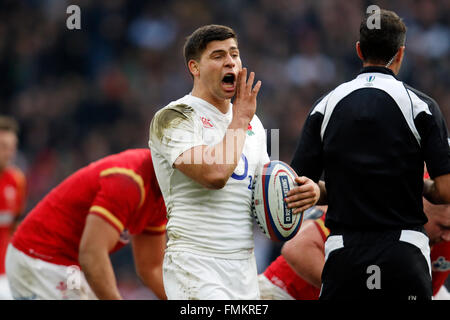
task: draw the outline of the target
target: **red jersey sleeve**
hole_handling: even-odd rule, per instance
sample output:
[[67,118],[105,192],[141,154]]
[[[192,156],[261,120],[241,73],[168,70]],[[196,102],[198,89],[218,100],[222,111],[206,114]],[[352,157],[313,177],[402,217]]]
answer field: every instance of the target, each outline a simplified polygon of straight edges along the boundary
[[166,209],[164,201],[162,196],[156,198],[157,200],[152,204],[151,209],[151,213],[152,219],[150,219],[142,233],[154,235],[164,234],[166,231],[167,218],[166,213]]
[[109,223],[121,233],[126,227],[132,215],[140,206],[142,202],[142,196],[141,188],[134,176],[129,174],[116,172],[110,172],[107,174],[100,175],[100,187],[89,211],[90,214],[94,214],[102,218]]

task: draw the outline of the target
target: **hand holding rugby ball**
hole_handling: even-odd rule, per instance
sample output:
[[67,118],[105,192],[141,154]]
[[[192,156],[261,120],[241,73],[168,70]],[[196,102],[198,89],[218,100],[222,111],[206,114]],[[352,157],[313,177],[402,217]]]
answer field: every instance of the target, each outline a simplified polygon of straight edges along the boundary
[[293,211],[284,200],[291,189],[297,186],[295,179],[297,175],[291,167],[282,161],[270,161],[263,166],[255,179],[253,187],[252,211],[258,224],[265,235],[270,239],[276,241],[286,241],[295,236],[301,225],[303,218],[303,212],[294,215]]

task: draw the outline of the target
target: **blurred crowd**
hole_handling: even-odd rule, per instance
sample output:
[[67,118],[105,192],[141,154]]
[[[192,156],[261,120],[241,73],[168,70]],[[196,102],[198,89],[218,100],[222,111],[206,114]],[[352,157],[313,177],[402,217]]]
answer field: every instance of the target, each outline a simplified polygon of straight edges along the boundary
[[[279,159],[290,162],[302,125],[314,101],[338,84],[353,78],[362,66],[355,53],[355,43],[358,39],[360,21],[368,6],[373,4],[397,12],[407,25],[406,55],[399,78],[434,98],[439,104],[448,124],[450,124],[450,0],[408,0],[386,1],[338,0],[150,0],[72,0],[1,0],[0,5],[0,113],[14,116],[21,125],[19,155],[16,162],[25,171],[28,181],[28,208],[34,206],[50,189],[75,170],[100,157],[129,148],[147,147],[149,123],[156,110],[190,91],[192,83],[184,62],[182,48],[185,38],[199,26],[212,23],[229,25],[237,32],[243,65],[254,71],[263,84],[259,95],[257,113],[267,129],[279,129]],[[67,6],[77,4],[81,10],[81,30],[69,30],[66,26]]]

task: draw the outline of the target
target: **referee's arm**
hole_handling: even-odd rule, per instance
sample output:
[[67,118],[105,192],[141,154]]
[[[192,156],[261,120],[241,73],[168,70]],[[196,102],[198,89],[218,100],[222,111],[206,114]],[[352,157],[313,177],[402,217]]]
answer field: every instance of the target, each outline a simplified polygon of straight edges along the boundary
[[424,190],[423,194],[425,198],[429,201],[434,204],[450,204],[450,174],[446,174],[434,178],[434,180],[429,179],[424,181]]
[[[406,88],[409,95],[416,98],[411,100],[413,111],[417,109],[417,113],[414,119],[414,123],[420,134],[421,138],[421,146],[428,172],[432,180],[424,181],[423,196],[429,201],[434,204],[450,204],[450,140],[448,137],[448,131],[445,120],[439,107],[436,101],[419,91],[406,85]],[[426,108],[422,108],[425,103]]]
[[327,192],[325,184],[325,182],[321,180],[318,183],[318,184],[320,191],[320,197],[317,203],[317,205],[328,205],[327,196]]

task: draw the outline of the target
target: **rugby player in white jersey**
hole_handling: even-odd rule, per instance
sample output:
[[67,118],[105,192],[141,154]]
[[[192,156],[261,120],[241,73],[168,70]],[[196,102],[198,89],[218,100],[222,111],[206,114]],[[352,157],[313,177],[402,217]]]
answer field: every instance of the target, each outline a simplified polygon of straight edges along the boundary
[[[184,300],[189,299],[259,299],[257,272],[254,254],[253,221],[251,214],[251,185],[258,166],[270,161],[266,148],[266,138],[263,126],[256,115],[256,98],[261,85],[260,80],[253,86],[255,76],[252,71],[247,79],[247,69],[242,67],[236,35],[232,29],[217,25],[210,25],[199,28],[187,38],[184,48],[185,59],[194,83],[191,93],[169,104],[157,112],[151,123],[149,144],[157,177],[168,211],[168,242],[163,265],[164,286],[168,299]],[[297,214],[317,203],[320,193],[318,186],[310,179],[301,176],[296,180],[299,185],[289,193],[288,204]],[[234,106],[230,101],[235,95]]]

